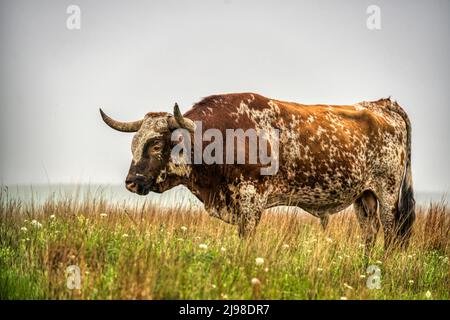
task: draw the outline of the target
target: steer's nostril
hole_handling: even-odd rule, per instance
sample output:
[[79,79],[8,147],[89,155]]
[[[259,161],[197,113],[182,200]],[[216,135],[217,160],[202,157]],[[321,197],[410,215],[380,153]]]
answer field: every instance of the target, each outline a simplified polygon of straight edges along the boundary
[[129,191],[134,192],[138,191],[137,190],[137,184],[134,182],[126,182],[126,187]]

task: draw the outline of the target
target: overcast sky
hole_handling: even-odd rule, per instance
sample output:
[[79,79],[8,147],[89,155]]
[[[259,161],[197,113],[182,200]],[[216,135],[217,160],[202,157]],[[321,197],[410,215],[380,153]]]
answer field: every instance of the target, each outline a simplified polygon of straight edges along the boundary
[[[392,95],[409,113],[413,126],[413,171],[416,189],[423,191],[450,191],[450,175],[449,111],[450,105],[450,0],[430,1],[264,1],[224,0],[186,1],[34,1],[0,0],[0,184],[78,183],[82,182],[123,184],[131,159],[130,143],[132,135],[112,131],[101,120],[97,111],[100,106],[113,117],[123,120],[137,120],[149,111],[170,111],[176,100],[184,112],[203,97],[216,93],[251,91],[273,98],[306,103],[348,104]],[[66,27],[67,7],[73,3],[81,8],[81,30],[70,30]],[[368,5],[378,5],[381,10],[381,30],[369,30],[366,25]]]

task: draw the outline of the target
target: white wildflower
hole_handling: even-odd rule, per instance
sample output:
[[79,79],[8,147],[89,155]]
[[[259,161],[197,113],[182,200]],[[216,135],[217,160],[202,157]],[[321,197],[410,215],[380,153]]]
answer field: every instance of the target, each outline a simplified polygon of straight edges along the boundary
[[36,220],[32,220],[31,223],[34,227],[39,228],[43,227],[42,226],[42,224]]
[[340,300],[347,300],[347,297],[346,296],[342,296],[341,298],[340,296]]
[[259,257],[255,259],[256,266],[257,265],[263,265],[264,263],[264,259],[261,257]]
[[426,298],[430,299],[432,296],[431,292],[428,290],[425,294]]
[[51,216],[50,214],[50,219],[55,219],[56,217],[53,213]]
[[201,243],[203,244],[199,244],[199,248],[205,250],[208,248],[207,244]]
[[220,250],[222,253],[226,252],[226,248],[225,247],[221,247]]
[[343,284],[345,288],[352,290],[353,290],[353,287],[349,285],[346,283]]
[[27,232],[29,230],[25,227],[21,227],[20,230],[24,232]]
[[252,286],[259,287],[261,284],[260,280],[256,278],[252,278],[251,280],[251,284]]
[[409,280],[408,282],[409,284],[413,284],[414,282],[414,280]]
[[186,232],[188,228],[185,226],[181,226],[181,228],[180,229],[184,232]]

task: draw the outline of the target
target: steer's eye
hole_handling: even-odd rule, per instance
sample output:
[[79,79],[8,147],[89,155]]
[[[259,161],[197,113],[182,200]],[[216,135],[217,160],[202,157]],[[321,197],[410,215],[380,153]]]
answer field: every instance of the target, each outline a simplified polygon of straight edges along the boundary
[[151,152],[157,152],[161,151],[162,147],[160,144],[157,144],[151,147]]
[[159,153],[162,149],[162,145],[160,142],[156,141],[151,141],[146,144],[144,152],[147,156],[151,156],[152,154]]

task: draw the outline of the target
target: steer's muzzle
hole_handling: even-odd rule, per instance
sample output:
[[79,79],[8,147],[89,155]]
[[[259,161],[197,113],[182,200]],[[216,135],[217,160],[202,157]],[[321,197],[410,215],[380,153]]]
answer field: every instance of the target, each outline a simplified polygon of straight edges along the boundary
[[128,175],[126,181],[125,180],[126,187],[129,191],[140,195],[145,195],[149,193],[150,189],[150,185],[146,178],[143,176]]

